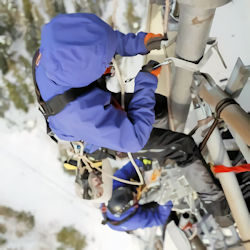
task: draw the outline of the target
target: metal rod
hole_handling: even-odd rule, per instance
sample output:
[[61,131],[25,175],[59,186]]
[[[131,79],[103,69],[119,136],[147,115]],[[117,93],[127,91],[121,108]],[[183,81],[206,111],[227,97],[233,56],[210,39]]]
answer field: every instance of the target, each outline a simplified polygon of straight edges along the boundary
[[250,148],[246,145],[241,137],[229,126],[229,129],[237,144],[241,152],[248,163],[250,163]]
[[[235,132],[239,134],[239,135],[246,144],[250,146],[250,115],[242,109],[239,105],[231,104],[223,109],[220,116]],[[213,79],[206,73],[206,78],[201,75],[195,77],[200,80],[199,95],[202,98],[209,104],[212,109],[215,109],[216,105],[222,100],[226,98],[231,97],[226,93],[214,83]]]
[[[212,0],[208,1],[194,0],[178,0],[180,8],[179,30],[178,31],[176,49],[176,56],[187,61],[198,63],[203,56],[206,44],[209,34],[216,8],[230,1],[231,0]],[[179,131],[183,131],[187,117],[191,100],[190,95],[190,89],[193,79],[193,73],[184,69],[176,68],[175,74],[171,90],[170,104],[173,112],[174,126],[174,130]]]
[[[216,175],[219,179],[223,189],[230,208],[232,212],[235,221],[239,230],[240,237],[244,241],[250,241],[250,215],[237,180],[234,173],[221,173]],[[222,164],[227,166],[231,166],[231,163],[226,151],[218,129],[217,127],[211,135],[207,143],[207,147],[210,154],[215,164],[219,164],[218,165]],[[244,247],[248,250],[250,249],[250,242],[244,243]]]

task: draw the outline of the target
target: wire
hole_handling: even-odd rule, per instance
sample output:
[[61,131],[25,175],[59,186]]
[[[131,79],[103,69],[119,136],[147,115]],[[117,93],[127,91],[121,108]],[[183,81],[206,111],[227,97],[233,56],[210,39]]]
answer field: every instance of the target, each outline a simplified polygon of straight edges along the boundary
[[199,148],[201,152],[204,148],[211,135],[218,124],[219,122],[221,112],[228,106],[234,104],[234,105],[238,105],[238,104],[234,99],[230,98],[225,98],[221,100],[217,103],[215,110],[215,118],[213,123],[210,127],[206,135],[201,143],[199,147]]
[[135,162],[131,153],[129,152],[127,153],[130,160],[136,171],[140,181],[140,183],[139,181],[140,185],[143,185],[144,184],[144,180],[140,171],[139,168]]
[[[139,186],[144,184],[144,180],[138,166],[137,165],[134,160],[131,153],[129,152],[127,153],[130,160],[135,169],[140,181],[138,182],[133,182],[118,178],[119,177],[111,176],[100,169],[97,169],[107,176],[111,177],[111,178],[124,183],[134,185],[139,185]],[[121,105],[124,110],[125,107],[125,82],[122,75],[118,65],[114,57],[113,60],[112,60],[119,83],[121,87]],[[116,27],[116,20],[115,15],[116,17],[116,11],[118,3],[118,1],[116,0],[114,0],[113,10],[112,17],[113,26]]]
[[[84,163],[87,167],[88,172],[90,167],[92,172],[93,167],[99,171],[103,174],[110,178],[123,183],[133,185],[137,185],[139,186],[144,184],[144,181],[141,173],[139,169],[139,168],[134,161],[134,160],[131,155],[131,159],[130,159],[139,177],[139,182],[125,180],[109,174],[104,171],[100,167],[96,166],[94,166],[93,162],[86,157],[86,155],[81,155],[80,158]],[[129,154],[131,154],[130,152]]]
[[113,65],[115,69],[115,72],[117,76],[119,84],[120,84],[121,90],[121,105],[124,110],[125,104],[125,84],[124,84],[125,82],[121,73],[118,65],[116,60],[115,59],[114,57],[112,60]]
[[140,186],[144,183],[141,184],[141,182],[127,181],[129,180],[122,179],[120,178],[109,174],[104,171],[99,167],[95,167],[96,169],[105,175],[117,181],[127,184],[132,185],[136,185]]
[[[124,81],[121,72],[120,72],[118,64],[117,64],[115,59],[112,59],[115,70],[115,72],[118,72],[118,74],[116,74],[118,79],[118,81],[121,87],[121,105],[124,110],[125,104],[125,94]],[[127,152],[129,158],[131,162],[135,169],[140,181],[138,182],[134,182],[126,181],[127,184],[138,185],[142,185],[144,184],[144,180],[138,166],[137,165],[134,160],[131,153],[129,152]],[[120,177],[119,180],[120,181],[121,181]],[[122,182],[126,183],[124,181],[124,180]]]

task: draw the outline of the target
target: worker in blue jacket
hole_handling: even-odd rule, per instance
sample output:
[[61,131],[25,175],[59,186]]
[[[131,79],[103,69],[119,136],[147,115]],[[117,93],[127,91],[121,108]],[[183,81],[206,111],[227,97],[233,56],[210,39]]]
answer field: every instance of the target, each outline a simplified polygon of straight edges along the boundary
[[[169,201],[164,205],[160,205],[155,202],[147,203],[149,204],[139,205],[138,203],[136,190],[134,186],[128,185],[115,180],[113,182],[113,191],[111,199],[108,203],[107,207],[103,204],[101,208],[104,218],[103,224],[107,224],[111,228],[115,230],[122,231],[128,231],[135,230],[139,228],[143,228],[163,225],[166,223],[171,211],[173,205],[171,201]],[[127,180],[136,179],[137,175],[131,161],[124,166],[120,169],[115,172],[114,176]],[[137,159],[136,158],[136,163],[138,166],[143,168],[143,162]]]
[[[160,68],[154,69],[154,63],[148,65],[139,72],[135,79],[135,87],[132,99],[129,102],[125,112],[116,103],[110,92],[100,87],[91,87],[93,82],[98,81],[106,71],[114,55],[131,56],[139,54],[145,55],[152,49],[159,49],[163,36],[140,32],[136,35],[131,33],[126,35],[118,31],[114,31],[109,25],[93,14],[83,13],[60,14],[43,27],[41,37],[41,45],[35,61],[35,76],[39,93],[45,103],[57,96],[62,95],[70,90],[86,87],[85,91],[77,98],[71,101],[58,113],[46,116],[50,129],[61,139],[69,141],[77,141],[81,140],[92,147],[86,147],[91,154],[101,148],[122,152],[136,152],[140,155],[147,153],[149,157],[161,159],[163,163],[168,158],[176,160],[178,164],[183,166],[195,189],[202,198],[208,196],[212,206],[219,197],[225,200],[222,190],[214,184],[206,169],[206,165],[193,139],[187,135],[166,130],[152,128],[155,118],[154,108],[155,104],[155,92],[157,85]],[[191,167],[187,168],[191,163],[195,163],[198,159],[200,178],[194,178],[193,172],[195,168]],[[207,184],[204,188],[203,182],[204,178]]]
[[[139,54],[145,55],[152,49],[159,49],[162,36],[149,33],[139,32],[137,35],[130,33],[126,35],[118,31],[114,31],[111,27],[95,15],[86,13],[77,13],[73,14],[61,14],[54,18],[47,24],[43,27],[41,37],[41,44],[36,61],[35,74],[38,88],[42,98],[45,102],[73,88],[78,88],[88,86],[101,77],[109,66],[111,61],[115,54],[123,56],[133,56]],[[152,73],[153,68],[149,71],[140,71],[135,78],[135,87],[133,97],[126,112],[118,108],[113,105],[111,93],[98,87],[90,89],[74,100],[69,103],[65,108],[55,115],[50,115],[47,119],[50,129],[61,139],[69,141],[76,141],[83,140],[84,142],[94,146],[93,150],[102,147],[123,152],[136,152],[142,148],[147,142],[151,132],[154,121],[155,91],[157,87],[157,76]]]

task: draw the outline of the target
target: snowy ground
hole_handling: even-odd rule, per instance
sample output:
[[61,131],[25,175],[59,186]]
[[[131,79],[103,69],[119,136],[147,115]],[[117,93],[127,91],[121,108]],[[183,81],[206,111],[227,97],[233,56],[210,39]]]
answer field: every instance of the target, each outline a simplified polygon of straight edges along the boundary
[[35,217],[36,222],[34,230],[24,238],[17,239],[9,243],[8,247],[16,249],[54,249],[56,248],[53,234],[61,230],[62,227],[71,225],[87,236],[88,244],[87,249],[117,249],[118,244],[120,249],[140,249],[142,246],[140,241],[136,240],[132,236],[122,233],[111,231],[108,227],[101,225],[102,218],[99,210],[93,205],[85,202],[75,196],[74,187],[74,178],[63,173],[61,163],[57,160],[58,152],[56,144],[45,135],[43,126],[38,126],[30,132],[22,131],[16,131],[0,133],[1,138],[0,145],[0,159],[1,163],[0,172],[0,204],[9,206],[19,211],[21,210],[30,211]]
[[[8,115],[8,122],[0,119],[0,205],[10,206],[16,210],[21,210],[30,211],[35,217],[36,222],[35,229],[24,238],[16,239],[9,242],[8,247],[12,249],[38,250],[39,249],[56,249],[53,234],[58,231],[64,226],[68,226],[72,225],[87,236],[88,250],[117,250],[130,249],[132,250],[143,249],[144,243],[133,236],[123,233],[112,231],[106,226],[101,225],[101,215],[99,210],[93,205],[85,202],[76,197],[74,191],[74,178],[63,174],[61,163],[57,160],[58,156],[58,150],[56,145],[45,135],[45,124],[37,110],[33,107],[27,115],[21,112],[12,111]],[[228,66],[228,70],[224,70],[217,62],[215,65],[213,60],[217,60],[216,55],[209,63],[206,68],[217,80],[228,77],[238,56],[240,56],[245,64],[250,64],[250,19],[248,15],[250,4],[248,0],[236,0],[232,3],[218,9],[216,13],[211,33],[211,36],[217,36],[219,39],[219,46]],[[26,120],[27,130],[22,130],[15,127],[7,128],[7,124],[11,124],[10,120],[17,121],[21,121]]]

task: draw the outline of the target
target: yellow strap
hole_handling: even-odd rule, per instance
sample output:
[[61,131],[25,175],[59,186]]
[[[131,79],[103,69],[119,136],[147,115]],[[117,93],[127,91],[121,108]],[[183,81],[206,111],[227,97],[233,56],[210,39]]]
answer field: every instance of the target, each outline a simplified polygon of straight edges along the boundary
[[93,163],[92,161],[91,166],[94,167],[101,167],[102,165],[102,161],[98,161],[100,162],[95,162]]
[[148,165],[152,164],[152,161],[148,159],[143,159],[143,164],[145,165],[150,164]]
[[68,163],[64,163],[64,165],[63,165],[65,169],[70,170],[76,170],[77,168],[77,166],[72,165]]
[[[64,163],[64,168],[68,170],[76,170],[77,168],[77,166],[72,165],[68,163]],[[94,167],[101,167],[102,166],[102,162],[101,161],[99,162],[91,163],[91,166]]]

